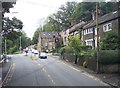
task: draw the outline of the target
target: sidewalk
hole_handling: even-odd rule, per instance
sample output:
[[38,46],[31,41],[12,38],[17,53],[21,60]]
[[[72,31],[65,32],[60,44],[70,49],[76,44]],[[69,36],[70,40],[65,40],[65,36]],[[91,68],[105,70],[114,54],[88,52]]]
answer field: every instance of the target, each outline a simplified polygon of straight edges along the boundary
[[[70,64],[78,69],[83,70],[81,71],[86,72],[90,74],[91,75],[92,75],[106,83],[110,85],[114,88],[120,88],[120,75],[116,74],[118,73],[114,74],[109,74],[101,73],[97,73],[89,69],[83,67],[79,65],[77,65],[71,62],[65,61]],[[63,59],[58,58],[60,57],[58,56],[53,56],[53,57],[61,60]],[[66,60],[63,60],[64,61]]]
[[79,66],[79,67],[88,73],[98,78],[104,82],[110,85],[114,88],[120,88],[120,84],[117,83],[120,82],[120,75],[117,73],[113,73],[109,74],[105,73],[97,73],[89,69],[85,68],[81,66]]

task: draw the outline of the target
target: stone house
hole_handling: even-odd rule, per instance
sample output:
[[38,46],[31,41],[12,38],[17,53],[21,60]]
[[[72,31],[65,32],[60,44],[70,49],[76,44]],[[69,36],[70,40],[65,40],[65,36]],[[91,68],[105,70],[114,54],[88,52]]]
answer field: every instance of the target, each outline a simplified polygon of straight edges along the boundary
[[[112,12],[102,16],[98,18],[98,23],[99,35],[99,39],[100,41],[104,38],[105,34],[109,31],[113,31],[111,30],[118,32],[118,12],[116,11],[114,12]],[[90,20],[87,24],[83,26],[83,30],[82,34],[83,38],[83,42],[85,43],[85,45],[93,46],[91,47],[95,48],[97,47],[97,34],[96,23],[96,19],[92,19],[94,20]]]
[[56,32],[41,32],[39,36],[38,43],[38,49],[37,47],[38,51],[43,51],[48,49],[49,50],[55,49],[56,46],[58,41],[59,41],[59,34]]

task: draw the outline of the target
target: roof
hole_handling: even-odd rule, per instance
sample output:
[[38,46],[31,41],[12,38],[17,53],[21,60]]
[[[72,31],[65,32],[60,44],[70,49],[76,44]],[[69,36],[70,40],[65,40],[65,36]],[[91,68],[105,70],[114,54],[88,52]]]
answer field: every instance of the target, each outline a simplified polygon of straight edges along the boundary
[[[118,12],[116,11],[114,12],[112,12],[102,16],[98,18],[98,23],[99,25],[105,23],[105,22],[109,22],[110,21],[118,18]],[[96,26],[96,20],[92,20],[82,28],[85,29],[91,27]]]
[[84,21],[81,22],[73,26],[69,29],[69,33],[71,33],[78,30],[80,28],[82,28],[85,23]]
[[40,37],[43,37],[41,38],[48,37],[46,38],[50,37],[48,38],[53,38],[53,36],[54,36],[58,37],[58,33],[56,32],[42,32],[40,33]]

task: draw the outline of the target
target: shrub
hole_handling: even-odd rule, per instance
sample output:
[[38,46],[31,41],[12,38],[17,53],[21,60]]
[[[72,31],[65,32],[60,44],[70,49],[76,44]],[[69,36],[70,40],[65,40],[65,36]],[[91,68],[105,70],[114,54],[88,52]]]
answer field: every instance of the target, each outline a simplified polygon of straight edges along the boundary
[[112,31],[109,32],[108,31],[105,37],[102,41],[100,46],[101,50],[116,50],[120,49],[120,45],[119,47],[120,42],[120,38],[116,32]]
[[9,51],[10,54],[12,54],[16,52],[17,50],[17,46],[15,44],[15,46],[10,48]]
[[103,50],[99,52],[99,62],[103,64],[113,64],[120,63],[120,58],[118,58],[118,51],[116,50]]

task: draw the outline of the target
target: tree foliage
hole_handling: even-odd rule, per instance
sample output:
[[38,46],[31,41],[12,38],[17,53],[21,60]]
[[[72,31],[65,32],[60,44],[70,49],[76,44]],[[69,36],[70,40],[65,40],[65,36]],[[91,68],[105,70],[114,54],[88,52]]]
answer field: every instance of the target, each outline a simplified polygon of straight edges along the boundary
[[15,7],[13,5],[17,3],[15,2],[2,2],[2,8],[4,8],[4,12],[2,13],[9,12],[9,9]]
[[4,47],[5,43],[5,38],[7,42],[6,41],[7,51],[8,54],[17,52],[18,50],[19,52],[20,46],[20,35],[21,37],[21,45],[22,49],[26,48],[27,46],[31,45],[31,39],[26,36],[26,35],[23,31],[21,32],[13,31],[15,32],[11,32],[11,34],[7,34],[6,37],[3,38],[2,41],[3,44],[2,45],[3,53],[5,49],[5,45]]
[[120,36],[117,35],[119,34],[115,33],[117,32],[112,31],[108,32],[103,40],[102,39],[101,48],[103,50],[116,50],[120,49],[120,45],[119,47],[120,41]]
[[37,44],[38,42],[39,35],[42,30],[41,26],[39,29],[38,27],[34,34],[32,40],[32,44]]
[[[68,2],[66,3],[60,7],[56,13],[54,13],[47,18],[46,23],[44,26],[43,30],[46,31],[56,31],[61,32],[59,31],[65,30],[72,26],[72,22],[74,24],[79,22],[82,21],[87,21],[92,20],[92,12],[95,12],[96,6],[96,2],[79,2],[81,3],[75,2]],[[112,2],[100,2],[99,5],[99,15],[101,16],[113,11],[117,10],[117,6],[116,4],[118,3]]]
[[71,36],[70,36],[68,40],[69,40],[68,46],[71,47],[75,55],[79,55],[81,50],[81,43],[80,38],[76,36],[77,37]]
[[2,21],[2,26],[3,24],[2,31],[3,35],[6,34],[7,34],[14,31],[14,29],[21,30],[23,26],[23,22],[15,17],[14,17],[11,19],[8,18],[10,17],[4,17]]

